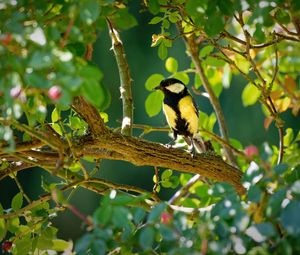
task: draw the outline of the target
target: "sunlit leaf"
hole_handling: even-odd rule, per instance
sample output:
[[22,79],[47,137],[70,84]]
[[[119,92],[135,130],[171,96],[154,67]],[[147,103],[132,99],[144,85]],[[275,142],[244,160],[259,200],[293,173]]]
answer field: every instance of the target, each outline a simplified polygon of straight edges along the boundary
[[145,107],[147,114],[151,117],[155,116],[156,115],[160,112],[162,105],[163,97],[163,93],[159,91],[155,91],[155,92],[150,93],[147,98],[145,102]]
[[15,211],[19,210],[22,206],[23,202],[23,196],[21,192],[18,193],[13,197],[11,205],[11,208]]
[[172,57],[170,57],[166,60],[165,64],[166,70],[171,73],[176,73],[178,68],[178,63],[176,59]]
[[164,76],[160,74],[152,74],[146,81],[145,86],[147,90],[151,91],[160,84],[161,81],[164,80]]
[[252,105],[256,103],[261,93],[261,91],[254,86],[255,85],[249,84],[247,85],[246,85],[242,93],[242,101],[244,106],[248,106]]

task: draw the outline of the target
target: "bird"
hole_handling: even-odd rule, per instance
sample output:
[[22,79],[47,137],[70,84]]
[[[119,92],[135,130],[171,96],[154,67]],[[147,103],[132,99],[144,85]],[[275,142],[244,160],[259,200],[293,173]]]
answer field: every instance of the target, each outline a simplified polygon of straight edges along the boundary
[[173,138],[175,139],[170,142],[176,141],[178,135],[181,135],[188,145],[192,145],[192,156],[196,155],[195,154],[195,146],[200,153],[205,151],[204,143],[198,134],[199,124],[199,117],[198,108],[193,98],[186,85],[181,81],[175,78],[168,78],[161,81],[159,85],[155,87],[155,90],[159,90],[163,92],[164,96],[162,109],[169,125],[173,132]]

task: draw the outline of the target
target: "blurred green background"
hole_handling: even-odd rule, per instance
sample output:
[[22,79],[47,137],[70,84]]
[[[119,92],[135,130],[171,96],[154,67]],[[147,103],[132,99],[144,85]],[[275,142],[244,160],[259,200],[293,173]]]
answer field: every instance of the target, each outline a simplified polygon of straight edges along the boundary
[[[154,33],[158,34],[160,30],[159,26],[149,25],[151,17],[149,13],[141,13],[139,3],[134,2],[129,10],[138,19],[138,25],[130,30],[121,32],[121,37],[123,41],[133,80],[134,116],[134,123],[156,126],[165,126],[166,122],[162,113],[152,118],[147,116],[144,105],[145,99],[149,93],[144,86],[146,80],[152,73],[163,73],[166,77],[169,75],[165,69],[164,64],[157,56],[157,48],[151,48],[151,37]],[[277,145],[278,141],[277,131],[273,125],[266,131],[263,126],[264,116],[258,103],[251,107],[244,108],[241,99],[242,90],[247,82],[240,77],[233,77],[230,88],[223,91],[220,98],[230,137],[237,139],[245,146],[251,144],[257,145],[260,149],[264,142]],[[106,111],[109,116],[108,126],[113,127],[119,127],[122,116],[122,109],[119,91],[119,80],[118,71],[111,45],[110,38],[107,29],[99,33],[97,41],[94,46],[94,52],[93,61],[97,64],[104,74],[103,84],[111,93],[111,104]],[[119,183],[134,185],[151,191],[153,186],[152,178],[155,170],[151,167],[137,167],[125,162],[102,160],[99,175],[103,178]],[[83,233],[82,222],[75,216],[67,210],[58,215],[54,220],[54,224],[60,229],[58,236],[75,240]],[[20,180],[29,196],[36,198],[43,193],[41,186],[41,174],[37,168],[18,173]],[[85,214],[91,214],[99,204],[100,197],[89,191],[78,189],[73,196],[71,201],[81,211]],[[175,57],[179,63],[179,70],[184,70],[190,66],[190,58],[186,55],[183,40],[177,39],[169,52],[169,56]],[[9,202],[18,190],[13,180],[7,178],[1,182],[0,191],[2,195],[1,200],[3,207],[9,207]],[[167,133],[156,132],[145,135],[144,139],[165,143],[169,142],[170,138]],[[299,131],[299,119],[294,118],[289,111],[282,115],[287,127],[293,127],[295,131]],[[207,98],[194,95],[200,110],[209,114],[213,111]],[[163,199],[168,199],[174,191],[170,189],[162,189],[160,195]],[[194,79],[193,75],[189,73],[191,86]],[[138,136],[142,130],[135,130],[134,135]],[[48,174],[44,174],[46,180],[53,178]],[[217,124],[214,131],[218,133]]]

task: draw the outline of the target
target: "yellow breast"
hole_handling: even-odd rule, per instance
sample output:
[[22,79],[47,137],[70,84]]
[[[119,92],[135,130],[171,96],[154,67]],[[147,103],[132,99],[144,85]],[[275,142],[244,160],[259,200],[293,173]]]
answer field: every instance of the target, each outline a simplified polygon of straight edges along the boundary
[[179,110],[181,114],[181,118],[185,119],[187,121],[188,125],[188,129],[191,134],[195,135],[198,131],[198,125],[199,127],[198,120],[197,111],[195,107],[194,106],[193,101],[191,96],[185,96],[179,101],[178,106]]
[[169,125],[172,129],[176,129],[176,121],[177,117],[175,112],[171,107],[166,104],[163,104],[163,110],[166,117],[167,121]]

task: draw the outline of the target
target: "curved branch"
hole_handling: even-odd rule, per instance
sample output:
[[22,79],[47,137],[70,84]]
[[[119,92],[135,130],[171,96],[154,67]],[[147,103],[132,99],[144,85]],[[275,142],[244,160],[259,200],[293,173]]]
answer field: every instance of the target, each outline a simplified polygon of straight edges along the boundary
[[114,152],[110,157],[116,159],[126,161],[139,166],[155,166],[165,168],[169,168],[180,171],[190,173],[199,174],[203,177],[210,178],[222,182],[226,182],[232,184],[240,194],[244,194],[244,189],[241,183],[241,178],[243,174],[241,171],[225,162],[218,156],[211,154],[201,154],[192,158],[189,153],[179,149],[169,148],[159,144],[132,137],[125,137],[120,134],[109,132],[104,135],[95,139],[87,137],[73,147],[75,153],[82,155],[92,155],[96,158],[104,158],[99,148]]

